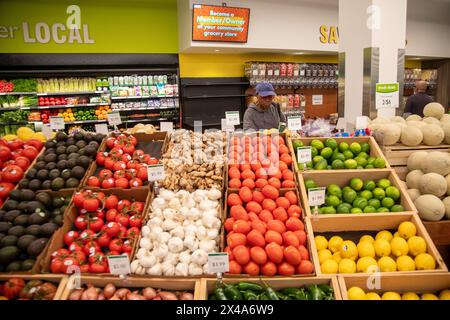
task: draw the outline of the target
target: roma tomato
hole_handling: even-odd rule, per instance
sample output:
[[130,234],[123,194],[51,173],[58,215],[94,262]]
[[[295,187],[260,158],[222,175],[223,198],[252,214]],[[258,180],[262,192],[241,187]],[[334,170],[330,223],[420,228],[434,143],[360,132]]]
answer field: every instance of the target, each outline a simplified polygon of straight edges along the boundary
[[128,180],[125,178],[118,178],[120,179],[116,179],[114,183],[117,188],[121,188],[125,189],[128,188]]
[[90,176],[87,180],[87,185],[91,187],[100,187],[100,183],[101,184],[99,179],[95,176]]

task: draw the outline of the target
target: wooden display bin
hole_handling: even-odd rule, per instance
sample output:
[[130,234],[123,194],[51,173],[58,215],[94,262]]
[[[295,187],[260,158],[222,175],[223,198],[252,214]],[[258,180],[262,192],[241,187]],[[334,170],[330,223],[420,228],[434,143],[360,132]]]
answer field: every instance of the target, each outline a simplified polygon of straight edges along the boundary
[[[294,167],[297,173],[302,173],[302,171],[298,170],[297,161],[297,151],[293,147],[293,142],[298,140],[302,141],[305,146],[309,146],[313,140],[319,140],[325,143],[326,139],[332,138],[336,140],[338,144],[342,142],[346,142],[350,145],[351,143],[356,142],[360,143],[367,142],[370,146],[370,156],[375,157],[380,157],[384,159],[386,164],[386,168],[390,168],[390,164],[387,160],[374,138],[370,136],[364,137],[351,137],[347,138],[343,137],[330,137],[326,138],[322,137],[318,137],[290,138],[288,142],[288,147],[290,148]],[[343,172],[356,171],[356,170],[349,170],[343,169],[341,170],[313,170],[319,172],[334,172],[332,171]],[[366,169],[357,170],[358,171],[362,171]],[[375,170],[381,170],[379,169],[372,169]]]
[[[163,289],[169,291],[188,291],[192,292],[194,296],[194,300],[198,300],[197,295],[199,294],[200,280],[190,279],[172,279],[169,281],[163,278],[142,278],[130,277],[123,279],[111,276],[80,276],[79,283],[82,287],[88,284],[91,284],[97,287],[104,287],[106,284],[111,283],[118,288],[141,289],[147,287],[151,287],[155,289]],[[60,296],[60,300],[68,300],[72,290],[76,288],[76,277],[71,276],[66,283]]]
[[44,275],[40,274],[30,275],[19,274],[11,273],[13,274],[3,275],[5,274],[0,275],[0,282],[7,281],[12,278],[20,278],[25,281],[36,280],[40,280],[46,282],[51,282],[57,286],[57,290],[53,299],[54,300],[59,300],[66,286],[68,280],[68,276],[52,275]]
[[383,146],[382,149],[384,154],[388,160],[391,166],[403,166],[407,164],[407,160],[410,155],[418,151],[435,152],[435,151],[446,152],[450,152],[450,145],[446,144],[443,144],[435,146],[419,145],[420,146],[411,147],[400,144],[389,146]]
[[[359,275],[354,277],[338,276],[338,281],[341,295],[343,300],[348,300],[347,290],[352,287],[355,286],[359,287],[366,292],[377,292],[381,296],[384,292],[391,291],[402,293],[409,292],[413,292],[418,294],[427,293],[436,293],[442,290],[450,289],[450,273],[433,273],[417,275],[410,274],[394,275],[388,275],[383,273],[379,279],[379,282],[373,277]],[[368,283],[371,287],[380,284],[379,289],[368,289]]]
[[440,246],[449,246],[450,244],[450,220],[443,220],[439,221],[423,221],[423,223],[435,245]]
[[[345,240],[351,240],[357,244],[361,236],[367,234],[374,236],[380,231],[385,230],[396,231],[401,222],[410,221],[415,224],[417,231],[417,235],[425,239],[427,246],[427,252],[435,259],[436,265],[436,269],[432,270],[424,270],[387,272],[383,272],[382,275],[389,274],[412,274],[417,275],[440,272],[449,272],[441,256],[426,230],[418,215],[414,214],[404,213],[403,214],[391,215],[381,217],[369,215],[348,216],[325,219],[306,218],[306,222],[308,229],[314,231],[307,233],[312,250],[311,254],[313,259],[316,272],[319,276],[324,275],[321,270],[317,250],[314,239],[315,236],[322,235],[328,239],[334,235],[339,235]],[[344,274],[349,277],[361,275],[362,274]]]
[[[326,276],[319,277],[308,277],[298,278],[286,277],[272,278],[274,277],[264,278],[264,282],[269,286],[275,290],[280,290],[284,288],[289,288],[302,287],[308,285],[321,284],[325,284],[329,285],[333,288],[335,300],[342,300],[338,282],[336,277]],[[196,300],[208,300],[209,295],[213,292],[216,286],[217,279],[208,279],[202,278],[199,289],[199,294],[195,296]],[[224,278],[223,281],[228,284],[238,283],[242,281],[248,282],[252,282],[263,285],[261,278],[253,277],[243,279],[235,278]]]
[[383,178],[387,178],[391,181],[392,185],[398,188],[401,194],[400,203],[404,208],[405,212],[374,213],[352,214],[319,214],[314,218],[320,218],[351,217],[362,215],[378,216],[382,217],[388,215],[399,215],[416,213],[417,211],[405,188],[401,184],[399,179],[392,169],[384,169],[382,170],[361,170],[349,172],[344,172],[336,170],[332,170],[331,172],[321,172],[309,171],[305,172],[299,176],[302,204],[307,217],[312,217],[313,215],[308,200],[308,192],[305,185],[305,181],[312,178],[318,187],[326,187],[331,184],[336,184],[341,187],[347,186],[352,178],[360,178],[364,181],[369,180],[377,181]]

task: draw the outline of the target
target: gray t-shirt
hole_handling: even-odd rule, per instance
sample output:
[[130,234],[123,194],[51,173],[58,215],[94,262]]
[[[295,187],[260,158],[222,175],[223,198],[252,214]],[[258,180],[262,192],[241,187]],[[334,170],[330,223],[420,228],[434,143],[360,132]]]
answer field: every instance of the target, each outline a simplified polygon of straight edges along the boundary
[[287,122],[285,117],[281,112],[281,118],[276,106],[273,104],[266,110],[264,110],[252,103],[249,106],[245,112],[243,122],[243,130],[254,129],[252,130],[270,129],[274,128],[278,129],[280,121],[283,122]]

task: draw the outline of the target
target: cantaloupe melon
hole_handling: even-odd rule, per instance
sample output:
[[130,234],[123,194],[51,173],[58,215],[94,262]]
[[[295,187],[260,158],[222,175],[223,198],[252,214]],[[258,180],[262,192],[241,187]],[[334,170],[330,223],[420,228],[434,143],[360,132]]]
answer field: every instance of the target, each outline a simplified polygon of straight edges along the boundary
[[438,221],[442,219],[446,212],[445,207],[442,201],[437,197],[433,195],[428,194],[422,195],[415,200],[414,203],[419,213],[421,219],[429,221]]
[[372,120],[371,120],[370,124],[374,124],[379,123],[383,124],[390,123],[391,121],[390,119],[382,117],[378,117],[376,118]]
[[390,120],[391,122],[402,123],[406,123],[406,121],[403,117],[399,116],[394,116],[396,117],[392,117]]
[[446,144],[450,144],[450,122],[443,122],[441,126],[444,132],[444,143]]
[[446,113],[444,113],[440,120],[441,123],[450,123],[450,114]]
[[445,211],[446,219],[450,219],[450,197],[445,197],[447,198],[444,198],[442,202],[443,202],[445,209]]
[[433,117],[437,119],[440,119],[445,112],[445,110],[443,106],[439,103],[435,102],[430,102],[432,103],[428,103],[424,108],[423,112],[425,117]]
[[422,162],[424,161],[428,154],[428,152],[424,151],[418,151],[413,153],[408,157],[407,162],[408,171],[412,171],[414,170],[421,169]]
[[411,126],[416,127],[420,129],[425,126],[427,125],[427,124],[421,121],[410,121],[406,122],[407,126]]
[[407,191],[410,197],[413,202],[421,195],[419,190],[417,189],[408,189]]
[[447,195],[450,195],[450,174],[445,177],[447,184],[447,189],[448,187],[447,191]]
[[406,179],[407,187],[410,189],[419,189],[420,185],[420,178],[425,174],[420,170],[414,170],[412,171],[411,171],[407,174]]
[[447,183],[446,179],[442,176],[436,173],[428,173],[421,176],[419,182],[419,190],[421,194],[431,194],[437,197],[441,197],[447,193]]
[[384,125],[375,131],[374,136],[380,143],[380,144],[388,146],[389,145],[393,145],[397,143],[400,139],[401,133],[401,127],[397,124],[389,123]]
[[414,114],[411,115],[406,118],[406,120],[407,122],[412,121],[421,121],[422,119],[422,117],[418,115]]
[[439,126],[437,125],[429,124],[421,128],[423,135],[423,144],[432,146],[441,144],[444,139],[444,133],[443,129]]
[[402,129],[400,142],[405,145],[408,146],[415,146],[419,145],[422,141],[423,140],[423,136],[422,132],[418,127],[412,126],[406,126],[408,127]]
[[450,174],[450,156],[448,153],[440,152],[430,152],[427,157],[425,161],[422,162],[421,168],[422,172],[427,173],[435,173],[439,174],[443,176]]
[[422,122],[428,124],[441,125],[441,122],[437,119],[433,117],[425,117]]

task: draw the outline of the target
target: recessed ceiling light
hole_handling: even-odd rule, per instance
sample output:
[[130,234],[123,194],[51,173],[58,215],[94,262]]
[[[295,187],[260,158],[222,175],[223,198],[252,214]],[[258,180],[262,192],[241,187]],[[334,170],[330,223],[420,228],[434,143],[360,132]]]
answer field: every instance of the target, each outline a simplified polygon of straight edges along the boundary
[[302,55],[305,53],[303,52],[296,52],[294,54],[298,55]]
[[220,50],[219,49],[215,49],[215,52],[219,52]]

